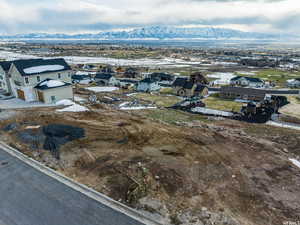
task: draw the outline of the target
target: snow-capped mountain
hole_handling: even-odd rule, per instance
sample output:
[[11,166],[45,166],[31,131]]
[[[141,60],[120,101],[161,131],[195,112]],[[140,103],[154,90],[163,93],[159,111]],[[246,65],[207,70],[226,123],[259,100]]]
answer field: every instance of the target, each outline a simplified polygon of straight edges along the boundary
[[4,39],[189,39],[193,38],[214,39],[266,39],[291,38],[295,38],[295,36],[292,37],[287,35],[283,36],[281,35],[261,33],[249,32],[245,32],[237,30],[221,28],[206,27],[200,28],[185,28],[170,26],[148,26],[150,27],[139,28],[127,31],[103,32],[96,34],[78,34],[74,35],[62,34],[55,34],[39,33],[23,34],[11,36],[0,36],[0,38]]

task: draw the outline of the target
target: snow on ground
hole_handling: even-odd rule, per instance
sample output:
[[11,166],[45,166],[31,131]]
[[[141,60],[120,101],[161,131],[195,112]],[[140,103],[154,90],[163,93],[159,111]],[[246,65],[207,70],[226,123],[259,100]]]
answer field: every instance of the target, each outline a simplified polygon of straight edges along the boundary
[[157,107],[153,106],[133,106],[131,107],[122,107],[119,109],[124,110],[136,110],[151,109],[157,109]]
[[60,105],[69,106],[75,104],[74,102],[68,99],[63,99],[65,100],[61,100],[57,102],[56,101],[56,105]]
[[120,110],[136,110],[151,109],[157,109],[157,107],[155,106],[148,105],[148,106],[136,104],[132,104],[131,102],[123,102],[125,103],[121,103],[119,106]]
[[11,61],[21,59],[27,59],[40,58],[32,55],[29,55],[21,53],[18,53],[6,51],[0,51],[0,58],[2,58],[8,61]]
[[224,111],[217,110],[211,109],[200,107],[196,107],[191,110],[191,111],[197,113],[201,113],[209,115],[213,115],[220,116],[228,117],[233,116],[233,113]]
[[78,102],[85,102],[88,101],[84,98],[78,96],[74,96],[74,100]]
[[89,111],[89,109],[85,107],[78,104],[75,104],[73,105],[63,109],[56,110],[56,111],[61,112],[82,112]]
[[89,109],[85,107],[75,103],[73,101],[66,99],[64,100],[62,100],[56,103],[56,105],[61,105],[68,106],[68,107],[61,109],[55,111],[62,112],[82,112],[89,111]]
[[31,74],[42,73],[48,71],[59,71],[64,69],[65,67],[61,65],[43,65],[41,66],[37,66],[31,67],[24,69],[24,72],[27,74]]
[[238,71],[237,73],[244,75],[251,76],[255,76],[256,75],[256,71],[250,71],[252,72],[244,71]]
[[[143,67],[145,66],[154,68],[159,67],[186,67],[198,65],[200,64],[200,62],[188,61],[180,59],[169,58],[157,59],[141,58],[143,59],[120,59],[101,57],[90,57],[70,56],[66,56],[62,58],[64,58],[68,63],[73,64],[90,64],[94,63],[109,64],[115,66],[136,66]],[[26,59],[39,58],[35,56],[12,52],[6,51],[0,51],[1,58],[8,60]],[[47,59],[51,59],[51,57],[46,57]]]
[[139,94],[137,93],[131,93],[127,94],[128,97],[133,96]]
[[299,168],[300,168],[300,162],[298,160],[294,159],[289,159],[293,164]]
[[50,88],[58,87],[66,85],[65,84],[65,83],[59,80],[47,80],[49,81],[45,81],[39,84],[39,86],[43,86],[45,85]]
[[222,85],[225,84],[229,84],[231,79],[237,76],[233,74],[235,73],[224,73],[218,72],[216,73],[215,73],[207,75],[207,77],[211,78],[215,78],[218,80],[213,81],[215,85],[216,84]]
[[101,92],[112,92],[120,89],[116,87],[89,87],[85,89],[98,93]]
[[300,126],[296,126],[285,124],[280,123],[272,121],[269,121],[265,124],[272,126],[280,127],[285,128],[293,129],[296,130],[300,130]]

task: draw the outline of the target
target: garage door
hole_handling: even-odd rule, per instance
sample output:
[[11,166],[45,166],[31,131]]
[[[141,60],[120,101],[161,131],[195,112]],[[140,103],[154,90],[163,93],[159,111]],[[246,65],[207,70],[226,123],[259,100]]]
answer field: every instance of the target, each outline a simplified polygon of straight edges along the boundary
[[24,91],[23,91],[19,89],[17,89],[18,98],[23,99],[21,100],[25,100],[25,95]]
[[39,91],[38,92],[38,98],[40,102],[44,102],[44,96],[43,92]]

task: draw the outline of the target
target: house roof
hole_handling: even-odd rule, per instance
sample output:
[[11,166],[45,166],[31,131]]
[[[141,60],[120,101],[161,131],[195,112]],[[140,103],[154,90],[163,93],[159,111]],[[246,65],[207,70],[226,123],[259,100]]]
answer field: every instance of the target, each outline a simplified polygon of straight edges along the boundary
[[2,61],[1,60],[0,65],[6,73],[7,72],[8,72],[12,63],[12,61]]
[[221,87],[221,93],[232,93],[242,95],[256,96],[260,97],[264,97],[267,93],[267,91],[265,90],[260,89],[246,88],[236,87],[225,86]]
[[150,83],[148,84],[152,83],[155,83],[157,81],[150,78],[146,78],[142,80],[141,79],[140,83]]
[[95,78],[100,79],[108,80],[113,77],[113,75],[109,73],[97,73],[95,76]]
[[173,82],[173,86],[176,86],[174,87],[178,86],[183,87],[186,82],[188,79],[187,78],[183,78],[179,77],[181,78],[175,78],[177,79]]
[[75,80],[80,80],[89,79],[92,77],[89,75],[72,75],[72,79]]
[[58,80],[48,79],[45,80],[36,85],[35,88],[39,90],[45,90],[57,88],[69,86],[71,86],[71,84]]
[[163,73],[153,73],[151,74],[150,75],[151,79],[164,80],[171,80],[169,81],[173,80],[173,78],[174,76],[169,74]]
[[241,76],[237,76],[233,78],[232,77],[231,81],[235,81],[240,79],[243,78],[251,82],[259,83],[263,83],[263,81],[259,78],[251,77]]
[[132,83],[135,84],[139,82],[137,80],[127,79],[119,79],[120,82],[128,83]]
[[186,81],[184,85],[183,86],[184,89],[192,89],[194,85],[195,84],[191,81]]
[[21,74],[23,76],[29,76],[34,75],[43,74],[51,72],[59,72],[64,71],[71,70],[71,68],[66,62],[63,58],[58,58],[54,59],[34,59],[16,60],[12,62]]

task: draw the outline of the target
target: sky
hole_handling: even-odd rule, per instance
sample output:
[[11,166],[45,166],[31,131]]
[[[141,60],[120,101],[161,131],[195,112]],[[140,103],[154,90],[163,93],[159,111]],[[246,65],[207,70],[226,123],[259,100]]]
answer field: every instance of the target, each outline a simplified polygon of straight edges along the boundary
[[96,33],[101,31],[127,29],[155,25],[173,25],[183,27],[195,27],[210,26],[237,29],[244,31],[269,33],[270,32],[276,32],[300,34],[299,24],[300,24],[300,0],[0,0],[0,34],[19,34],[36,32],[55,33]]

